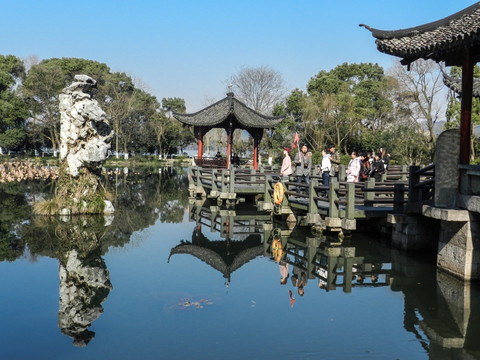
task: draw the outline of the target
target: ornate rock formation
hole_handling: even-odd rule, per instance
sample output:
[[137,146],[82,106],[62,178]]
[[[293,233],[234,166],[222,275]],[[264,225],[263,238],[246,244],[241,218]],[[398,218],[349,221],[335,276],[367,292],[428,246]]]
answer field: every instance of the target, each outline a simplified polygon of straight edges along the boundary
[[74,177],[78,176],[81,168],[84,167],[93,173],[98,174],[107,156],[107,152],[110,148],[110,142],[113,135],[113,131],[106,120],[106,116],[96,100],[92,99],[92,90],[96,88],[96,81],[86,75],[76,75],[72,84],[64,89],[62,94],[59,96],[60,102],[59,107],[61,115],[61,132],[60,136],[61,140],[60,155],[62,161],[66,159],[68,166],[68,173]]
[[52,200],[35,203],[35,213],[43,215],[61,215],[68,216],[76,214],[113,214],[114,208],[110,201],[106,200],[108,196],[100,181],[100,175],[102,167],[107,157],[107,153],[110,148],[110,142],[113,136],[113,132],[106,119],[106,115],[96,100],[92,99],[93,92],[96,87],[96,81],[86,75],[76,75],[72,84],[64,89],[59,97],[60,101],[59,107],[61,115],[61,140],[60,153],[62,162],[56,187],[56,195]]

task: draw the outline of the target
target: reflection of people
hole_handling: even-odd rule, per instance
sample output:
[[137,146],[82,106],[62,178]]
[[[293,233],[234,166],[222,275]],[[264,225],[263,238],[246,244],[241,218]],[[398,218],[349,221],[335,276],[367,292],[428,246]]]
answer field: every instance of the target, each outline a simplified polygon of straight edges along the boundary
[[282,285],[286,285],[288,277],[289,277],[289,264],[283,261],[280,261],[279,264],[279,269],[281,276],[280,284]]
[[295,297],[294,299],[293,294],[291,290],[289,290],[289,296],[291,307],[293,307],[295,301]]
[[292,174],[293,172],[291,165],[290,150],[290,148],[286,147],[282,148],[284,149],[283,154],[284,156],[280,173],[283,176],[288,176]]
[[293,286],[298,288],[298,295],[303,296],[304,294],[304,288],[307,284],[307,277],[305,271],[304,271],[300,268],[296,266],[293,267],[293,271],[292,282]]
[[[311,169],[312,165],[312,161],[310,153],[308,151],[307,145],[304,144],[301,149],[301,152],[298,152],[295,157],[296,170],[297,180],[298,183],[304,182],[309,186]],[[306,195],[309,192],[308,187],[306,189]],[[296,192],[300,192],[299,188]]]
[[316,269],[316,273],[319,275],[318,282],[318,286],[321,288],[326,288],[327,282],[327,281],[323,279],[327,279],[328,275],[327,270],[321,267],[317,267]]

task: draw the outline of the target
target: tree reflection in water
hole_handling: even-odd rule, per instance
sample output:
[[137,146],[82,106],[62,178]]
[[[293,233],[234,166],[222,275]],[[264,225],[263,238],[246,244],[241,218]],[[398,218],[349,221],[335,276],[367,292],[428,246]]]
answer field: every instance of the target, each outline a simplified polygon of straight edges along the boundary
[[59,260],[59,300],[58,325],[63,333],[73,338],[74,346],[86,346],[96,334],[88,329],[91,325],[103,312],[102,304],[107,298],[112,288],[106,264],[102,257],[110,247],[122,247],[130,242],[133,233],[144,229],[158,222],[182,222],[188,201],[186,185],[188,180],[183,169],[167,168],[152,172],[116,171],[105,177],[106,189],[113,194],[113,201],[116,210],[115,216],[33,217],[31,205],[37,199],[50,198],[54,193],[54,184],[41,182],[0,185],[0,260],[13,261],[23,255],[28,244],[29,257],[48,256]]

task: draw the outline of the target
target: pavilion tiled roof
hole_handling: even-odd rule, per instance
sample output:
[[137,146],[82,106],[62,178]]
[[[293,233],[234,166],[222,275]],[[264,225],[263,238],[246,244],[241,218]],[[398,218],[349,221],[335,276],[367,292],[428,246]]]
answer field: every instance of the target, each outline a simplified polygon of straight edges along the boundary
[[[462,79],[460,78],[455,78],[450,76],[446,74],[443,74],[444,78],[444,84],[452,90],[456,92],[457,94],[461,95],[462,91]],[[479,98],[480,98],[480,79],[474,77],[473,82],[473,96]]]
[[188,125],[211,127],[217,126],[225,121],[229,116],[233,115],[241,126],[239,127],[248,128],[272,128],[278,125],[285,117],[283,116],[275,117],[263,115],[248,107],[233,96],[233,93],[228,93],[227,97],[195,113],[187,114],[173,113],[174,117],[181,122]]
[[376,29],[366,25],[359,24],[371,31],[373,37],[375,37],[378,50],[384,53],[403,58],[402,63],[406,65],[420,58],[427,59],[431,59],[437,61],[445,61],[447,66],[461,66],[463,49],[466,45],[472,49],[472,59],[476,62],[480,61],[480,1],[469,7],[443,19],[433,22],[415,27],[405,29],[389,31]]

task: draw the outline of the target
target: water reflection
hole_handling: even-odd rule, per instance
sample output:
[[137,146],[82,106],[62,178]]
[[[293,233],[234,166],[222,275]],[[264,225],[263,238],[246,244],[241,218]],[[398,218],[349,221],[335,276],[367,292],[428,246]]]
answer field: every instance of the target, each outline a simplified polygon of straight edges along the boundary
[[[355,310],[348,319],[353,327],[361,327],[369,313],[357,302],[358,298],[385,301],[385,312],[392,298],[403,303],[402,326],[380,324],[405,338],[405,333],[423,349],[424,359],[480,358],[480,314],[479,287],[474,284],[466,284],[436,271],[429,255],[415,256],[394,250],[379,241],[354,234],[352,238],[341,243],[325,235],[315,236],[305,227],[288,228],[282,224],[272,223],[270,216],[244,204],[237,205],[234,211],[220,208],[207,202],[188,202],[186,187],[186,173],[179,169],[169,169],[141,174],[134,171],[113,173],[107,179],[107,186],[114,195],[116,214],[112,220],[101,217],[75,218],[66,220],[32,217],[31,206],[33,199],[51,196],[54,190],[52,183],[0,184],[0,261],[14,261],[22,257],[33,260],[37,257],[46,256],[59,260],[59,306],[48,314],[50,320],[58,317],[59,337],[82,347],[93,342],[95,322],[109,320],[108,326],[100,327],[108,336],[122,316],[115,313],[114,301],[122,301],[110,294],[120,292],[122,277],[117,274],[110,279],[109,270],[114,268],[105,255],[112,247],[130,247],[133,241],[137,247],[142,240],[138,233],[156,223],[180,223],[176,226],[168,225],[174,235],[180,227],[189,227],[187,238],[167,239],[156,234],[148,245],[163,243],[157,258],[184,256],[184,262],[164,264],[162,270],[185,264],[198,259],[222,273],[227,284],[248,276],[248,286],[271,303],[271,308],[276,309],[276,299],[266,292],[272,289],[289,293],[295,315],[317,310],[309,304],[320,296],[343,300],[331,308],[318,308],[319,312],[325,313],[345,306]],[[159,280],[158,289],[141,279],[144,274],[130,267],[131,274],[146,283],[139,290],[175,292],[172,303],[181,308],[208,305],[211,293],[191,293],[185,301],[178,302],[184,286],[188,288],[189,274],[184,281],[178,277],[175,286]],[[194,314],[204,320],[221,318],[223,310],[241,314],[247,324],[253,315],[233,306],[231,301],[220,307],[211,306],[208,313]],[[173,321],[162,336],[169,342],[169,332],[183,333],[191,323],[177,320],[177,314],[169,313],[158,322]],[[258,283],[252,269],[263,269],[262,278],[271,279],[268,285]],[[98,336],[95,345],[83,350],[96,351],[107,340]],[[162,316],[162,312],[154,312],[159,303],[153,301],[144,311]],[[188,205],[190,223],[182,224]],[[142,323],[136,326],[148,332],[150,328]],[[132,314],[143,316],[140,311],[132,308]],[[325,329],[325,324],[315,323],[319,330]],[[309,331],[310,322],[306,321],[302,325]],[[229,296],[241,286],[229,289]],[[20,338],[23,333],[19,330],[14,336]],[[210,278],[202,275],[202,281],[208,282]],[[121,328],[121,332],[128,333],[129,329]],[[104,307],[109,316],[102,315]],[[335,357],[332,352],[327,357]]]
[[[309,280],[317,280],[318,287],[327,291],[342,288],[344,292],[351,292],[353,287],[364,286],[390,286],[392,278],[390,251],[372,256],[370,252],[364,253],[359,247],[360,253],[356,254],[357,248],[350,242],[339,243],[335,238],[330,238],[324,235],[315,237],[305,235],[298,231],[284,230],[274,228],[265,244],[265,257],[271,251],[271,258],[281,265],[286,264],[292,268],[292,285],[297,288],[300,296],[304,295],[305,288]],[[286,270],[282,268],[282,274]]]
[[[314,236],[305,228],[297,227],[290,229],[282,224],[274,224],[269,217],[265,217],[254,208],[240,207],[234,211],[223,210],[210,204],[197,201],[190,206],[190,220],[196,222],[191,241],[183,241],[171,250],[171,255],[180,253],[193,255],[223,273],[229,281],[232,272],[260,254],[270,259],[279,272],[279,286],[289,286],[290,306],[294,306],[296,296],[306,296],[315,291],[333,291],[339,289],[348,294],[361,288],[387,287],[395,292],[401,292],[404,297],[404,327],[406,331],[413,333],[431,359],[470,358],[480,358],[480,317],[479,286],[467,283],[435,270],[431,256],[423,254],[408,256],[380,242],[356,238],[342,242],[324,235]],[[242,251],[251,250],[251,256],[243,256]],[[213,240],[218,232],[224,240]],[[211,230],[204,234],[201,229]],[[253,235],[256,240],[251,241]]]
[[480,301],[480,289],[478,284],[465,283],[461,280],[444,273],[438,272],[427,262],[418,258],[413,268],[409,260],[399,254],[395,254],[393,261],[393,270],[397,275],[392,283],[391,290],[403,292],[405,298],[404,307],[404,328],[415,335],[432,359],[471,358],[480,358]]
[[34,200],[43,198],[45,193],[48,193],[51,189],[51,184],[39,181],[34,181],[27,183],[23,182],[19,183],[12,183],[0,184],[0,261],[14,261],[23,255],[25,250],[25,240],[20,232],[21,225],[28,221],[32,215],[32,204]]
[[25,255],[33,259],[39,256],[46,256],[59,259],[59,300],[58,325],[62,333],[71,337],[75,346],[86,346],[94,337],[96,333],[89,329],[94,321],[103,313],[103,305],[113,288],[107,265],[102,257],[110,247],[124,246],[129,243],[133,234],[150,226],[157,222],[182,222],[188,200],[186,188],[187,180],[185,170],[168,168],[157,172],[111,172],[105,179],[107,190],[114,194],[115,216],[34,217],[32,213],[32,205],[35,199],[50,198],[54,192],[55,184],[51,182],[37,182],[0,185],[0,261],[6,260],[11,261]]
[[59,241],[63,246],[62,254],[59,254],[59,301],[58,324],[63,333],[73,338],[74,346],[86,346],[96,334],[88,329],[91,325],[103,312],[102,304],[106,299],[112,287],[108,270],[104,261],[101,257],[101,239],[109,229],[101,227],[101,219],[90,217],[75,217],[64,222],[60,220],[50,219],[54,224]]
[[[173,248],[170,253],[169,259],[176,254],[189,254],[201,260],[223,274],[227,286],[231,280],[231,274],[236,270],[255,258],[263,254],[263,246],[264,224],[270,223],[270,215],[258,213],[255,209],[248,206],[240,206],[233,210],[226,210],[204,201],[192,201],[189,207],[190,221],[196,222],[191,240],[181,240],[180,244]],[[202,231],[206,228],[213,234],[218,233],[223,240],[210,240]]]

